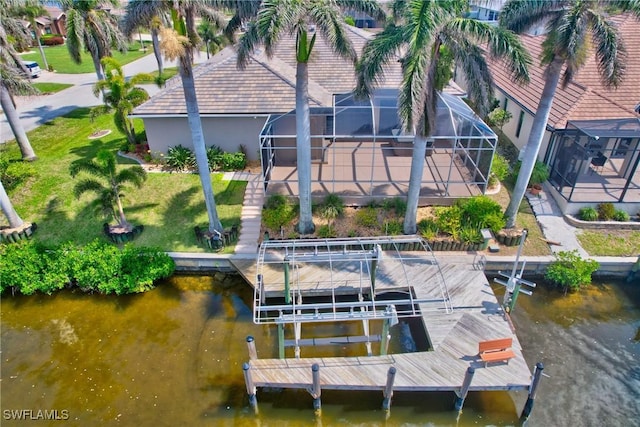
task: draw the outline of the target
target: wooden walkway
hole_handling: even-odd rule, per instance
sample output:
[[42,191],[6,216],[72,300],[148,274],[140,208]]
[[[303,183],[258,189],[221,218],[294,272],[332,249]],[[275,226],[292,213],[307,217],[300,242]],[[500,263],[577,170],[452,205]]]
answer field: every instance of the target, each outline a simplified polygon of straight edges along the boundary
[[[391,257],[383,257],[376,274],[376,294],[388,291],[407,291],[407,282],[418,299],[442,298],[440,279],[445,276],[453,312],[447,314],[442,304],[420,304],[421,315],[434,351],[375,356],[285,359],[255,359],[249,361],[252,380],[256,387],[309,388],[312,382],[311,365],[318,364],[320,368],[320,384],[323,389],[352,390],[383,390],[387,380],[387,371],[392,366],[396,368],[394,391],[460,391],[467,367],[477,368],[469,390],[527,390],[531,383],[531,372],[522,354],[520,344],[508,321],[504,319],[500,306],[483,272],[476,270],[470,265],[451,263],[436,265],[427,254],[420,260],[419,252],[410,252],[402,262]],[[306,265],[298,270],[298,282],[305,289],[315,294],[320,293],[330,273],[332,282],[345,291],[358,289],[359,278],[353,277],[357,269],[346,261],[334,266],[330,272],[317,265]],[[490,363],[487,368],[477,357],[479,341],[513,337],[513,350],[516,356],[507,363]],[[272,284],[282,282],[282,272],[277,264],[263,269],[264,282],[270,292],[276,292],[276,288],[268,288]],[[251,274],[257,267],[248,265],[237,266],[252,284]]]

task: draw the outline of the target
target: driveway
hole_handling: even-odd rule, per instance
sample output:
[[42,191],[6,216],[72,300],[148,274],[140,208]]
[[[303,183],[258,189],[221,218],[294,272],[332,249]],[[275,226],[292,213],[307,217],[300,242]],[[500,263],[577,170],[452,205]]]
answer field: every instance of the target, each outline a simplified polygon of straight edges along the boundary
[[[27,132],[34,129],[43,124],[69,112],[77,108],[95,106],[101,103],[100,99],[95,97],[92,92],[92,87],[97,78],[95,73],[79,74],[59,74],[43,70],[40,77],[33,81],[40,82],[52,82],[73,84],[74,86],[51,95],[16,97],[17,109],[23,125]],[[125,76],[131,76],[138,73],[155,71],[157,67],[155,56],[151,53],[124,66]],[[15,138],[3,113],[0,124],[0,142],[5,142]],[[143,85],[151,96],[162,90],[154,85]],[[195,58],[196,64],[206,62],[206,54],[201,54]],[[165,67],[176,67],[176,61],[165,61]]]

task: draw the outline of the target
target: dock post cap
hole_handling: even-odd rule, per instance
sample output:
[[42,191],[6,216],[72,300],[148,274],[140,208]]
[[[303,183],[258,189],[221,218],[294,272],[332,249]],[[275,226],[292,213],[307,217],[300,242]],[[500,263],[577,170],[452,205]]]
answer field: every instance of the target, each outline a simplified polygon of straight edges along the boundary
[[246,337],[246,342],[252,342],[254,341],[254,337],[250,335]]

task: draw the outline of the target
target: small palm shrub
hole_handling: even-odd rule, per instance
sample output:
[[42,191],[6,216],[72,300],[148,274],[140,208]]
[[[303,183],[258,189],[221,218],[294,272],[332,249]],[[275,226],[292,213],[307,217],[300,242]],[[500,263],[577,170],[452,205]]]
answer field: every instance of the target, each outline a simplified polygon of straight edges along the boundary
[[569,290],[574,291],[590,284],[592,273],[596,271],[599,267],[599,263],[594,260],[588,260],[582,259],[576,250],[571,251],[561,251],[555,255],[556,260],[548,266],[545,275],[545,279],[564,289],[565,293]]
[[592,207],[584,207],[579,210],[578,217],[580,220],[587,221],[597,221],[598,219],[598,212]]
[[626,222],[630,220],[630,218],[629,214],[625,211],[620,210],[616,210],[613,216],[613,220],[621,222]]
[[613,204],[611,203],[602,203],[597,206],[599,220],[605,221],[609,221],[613,219],[615,212],[615,208]]
[[179,146],[170,147],[167,152],[167,165],[173,170],[179,171],[183,171],[192,170],[196,168],[196,159],[194,153],[190,149],[185,147],[181,145],[177,145]]
[[458,240],[460,230],[462,222],[462,209],[457,205],[449,207],[439,207],[435,208],[436,222],[440,231],[451,235],[454,240]]
[[214,171],[219,170],[222,168],[223,161],[222,160],[223,150],[219,147],[214,145],[206,148],[206,153],[208,161],[210,171]]
[[319,238],[332,238],[337,237],[337,234],[334,228],[330,225],[320,225],[317,230],[316,233]]
[[481,228],[476,226],[462,226],[460,230],[460,239],[463,243],[470,244],[475,244],[484,242],[481,232]]
[[323,204],[323,208],[333,208],[337,214],[337,216],[341,216],[344,211],[344,202],[342,198],[338,195],[334,194],[330,194],[325,197]]
[[278,231],[282,227],[292,222],[296,215],[296,209],[283,195],[272,195],[267,201],[262,213],[262,221],[265,226],[266,227],[274,231]]

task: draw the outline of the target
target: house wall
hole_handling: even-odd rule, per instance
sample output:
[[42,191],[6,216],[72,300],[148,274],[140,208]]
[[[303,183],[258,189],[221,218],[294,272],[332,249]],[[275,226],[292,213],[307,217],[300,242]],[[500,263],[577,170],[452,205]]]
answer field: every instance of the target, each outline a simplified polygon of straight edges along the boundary
[[[296,140],[296,130],[295,115],[280,117],[273,125],[273,131],[274,135],[291,135],[287,137],[274,138],[275,158],[276,165],[294,165],[297,163]],[[320,137],[311,137],[311,158],[312,162],[324,162],[324,138]],[[310,131],[311,135],[322,135],[325,133],[326,121],[326,116],[320,115],[315,115],[310,117]]]
[[[507,106],[506,110],[511,113],[512,117],[510,121],[502,127],[502,131],[513,143],[520,151],[521,156],[528,140],[531,130],[533,124],[534,116],[524,109],[511,98],[508,98]],[[543,161],[552,134],[547,130],[544,135],[542,143],[538,154],[538,158]],[[500,108],[504,108],[506,95],[499,90],[496,90],[496,99],[498,99]],[[524,111],[524,119],[518,138],[516,134],[519,118],[522,111]]]
[[[215,145],[227,152],[239,152],[241,144],[245,146],[248,160],[259,160],[259,134],[263,127],[267,118],[263,116],[242,116],[238,117],[202,117],[202,125],[206,147]],[[186,147],[193,149],[187,117],[156,117],[143,119],[149,145],[151,151],[166,153],[169,148],[180,144]]]

